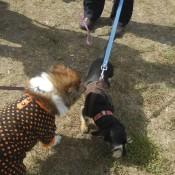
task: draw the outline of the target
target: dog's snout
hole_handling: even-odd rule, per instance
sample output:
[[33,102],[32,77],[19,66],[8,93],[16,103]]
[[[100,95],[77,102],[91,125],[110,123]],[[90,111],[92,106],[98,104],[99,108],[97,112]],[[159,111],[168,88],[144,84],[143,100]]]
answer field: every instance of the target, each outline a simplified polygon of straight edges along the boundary
[[82,93],[86,91],[86,87],[84,83],[81,83],[80,86],[80,92]]

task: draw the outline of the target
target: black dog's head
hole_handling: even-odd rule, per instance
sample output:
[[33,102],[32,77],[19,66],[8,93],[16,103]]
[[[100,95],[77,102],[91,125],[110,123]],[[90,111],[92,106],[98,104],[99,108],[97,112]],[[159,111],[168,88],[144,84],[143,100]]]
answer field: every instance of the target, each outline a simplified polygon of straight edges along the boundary
[[[85,86],[86,85],[92,82],[97,81],[98,81],[101,75],[101,70],[102,72],[101,68],[103,61],[103,59],[97,59],[94,61],[93,62],[90,67],[87,75],[84,82],[85,82]],[[107,70],[105,71],[104,72],[104,81],[109,85],[110,78],[112,78],[113,74],[113,67],[111,63],[109,62],[107,66]]]

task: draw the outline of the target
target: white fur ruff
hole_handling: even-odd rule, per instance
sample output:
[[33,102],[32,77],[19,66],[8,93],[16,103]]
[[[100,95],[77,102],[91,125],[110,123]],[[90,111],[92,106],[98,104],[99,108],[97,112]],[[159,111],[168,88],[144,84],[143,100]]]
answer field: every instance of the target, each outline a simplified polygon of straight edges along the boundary
[[37,76],[35,77],[30,79],[29,84],[29,88],[35,92],[40,93],[51,93],[51,98],[56,107],[60,114],[60,115],[64,115],[68,110],[68,108],[64,103],[63,99],[57,94],[54,93],[54,86],[51,81],[50,82],[49,75],[46,73],[44,72],[40,75],[42,76]]
[[40,75],[42,76],[37,76],[33,78],[30,79],[29,84],[30,88],[35,92],[52,92],[54,89],[54,87],[52,83],[49,79],[49,75],[46,73],[44,72]]

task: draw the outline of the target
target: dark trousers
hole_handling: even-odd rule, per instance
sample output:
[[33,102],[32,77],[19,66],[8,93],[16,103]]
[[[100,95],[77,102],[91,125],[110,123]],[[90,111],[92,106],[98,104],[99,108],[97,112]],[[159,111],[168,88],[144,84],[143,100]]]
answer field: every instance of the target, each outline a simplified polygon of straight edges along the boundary
[[[84,6],[84,16],[89,18],[90,20],[95,21],[100,17],[102,13],[104,8],[105,0],[84,0],[83,4]],[[134,0],[124,0],[124,2],[119,22],[124,26],[127,25],[131,18],[133,10],[133,6]],[[118,6],[120,0],[114,0],[111,15],[112,20],[115,17],[116,11],[118,7]]]

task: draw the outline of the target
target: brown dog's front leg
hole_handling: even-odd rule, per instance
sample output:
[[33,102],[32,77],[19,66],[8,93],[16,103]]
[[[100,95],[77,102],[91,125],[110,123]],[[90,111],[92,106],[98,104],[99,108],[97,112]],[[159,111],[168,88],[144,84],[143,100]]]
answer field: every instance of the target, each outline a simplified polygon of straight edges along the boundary
[[46,148],[55,146],[61,143],[61,141],[62,137],[59,135],[55,135],[52,140],[51,140],[49,144],[44,144],[42,145]]

